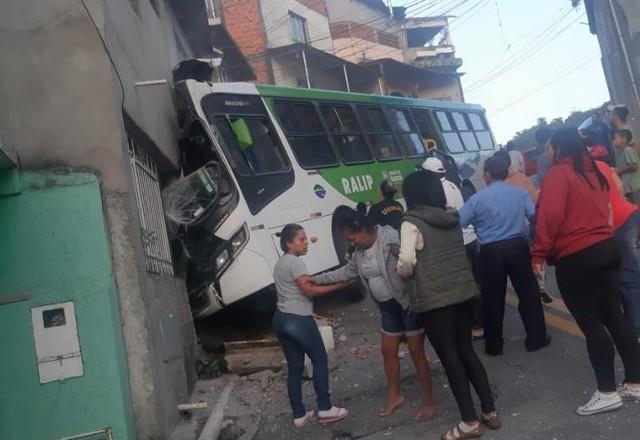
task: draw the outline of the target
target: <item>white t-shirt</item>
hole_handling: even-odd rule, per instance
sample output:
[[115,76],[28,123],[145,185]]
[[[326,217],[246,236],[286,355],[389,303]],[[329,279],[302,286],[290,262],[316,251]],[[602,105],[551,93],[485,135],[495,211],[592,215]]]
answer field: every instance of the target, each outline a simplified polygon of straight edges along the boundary
[[[460,210],[464,204],[464,200],[461,192],[455,184],[443,177],[441,179],[446,198],[447,206],[455,209]],[[464,245],[471,243],[477,239],[474,227],[470,225],[470,226],[462,228]]]
[[522,152],[515,150],[511,150],[509,154],[511,161],[511,167],[521,173],[525,173],[525,165],[524,156]]

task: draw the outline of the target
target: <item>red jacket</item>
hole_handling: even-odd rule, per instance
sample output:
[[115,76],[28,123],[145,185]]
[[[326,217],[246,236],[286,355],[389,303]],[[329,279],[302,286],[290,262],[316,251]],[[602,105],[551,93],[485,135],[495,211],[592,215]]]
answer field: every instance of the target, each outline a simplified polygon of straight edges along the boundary
[[584,162],[585,174],[591,185],[581,176],[574,171],[571,159],[563,159],[550,168],[542,183],[541,192],[538,203],[536,222],[536,238],[531,252],[534,263],[541,264],[545,259],[551,263],[558,259],[575,253],[597,243],[613,237],[613,229],[610,223],[610,208],[608,191],[600,189],[593,162],[585,153]]

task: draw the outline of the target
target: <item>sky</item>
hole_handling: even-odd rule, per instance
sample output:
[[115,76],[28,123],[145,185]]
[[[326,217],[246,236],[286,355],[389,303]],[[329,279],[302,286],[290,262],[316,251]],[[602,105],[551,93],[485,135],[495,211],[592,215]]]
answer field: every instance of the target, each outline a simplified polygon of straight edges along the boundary
[[498,143],[505,144],[517,131],[533,126],[541,116],[551,120],[557,117],[567,117],[573,110],[587,110],[610,99],[600,60],[600,51],[596,36],[589,32],[584,6],[573,9],[569,0],[395,0],[393,6],[414,5],[407,10],[409,15],[426,16],[439,15],[446,11],[450,17],[451,36],[457,55],[464,63],[460,69],[466,102],[481,104],[487,111],[488,119]]

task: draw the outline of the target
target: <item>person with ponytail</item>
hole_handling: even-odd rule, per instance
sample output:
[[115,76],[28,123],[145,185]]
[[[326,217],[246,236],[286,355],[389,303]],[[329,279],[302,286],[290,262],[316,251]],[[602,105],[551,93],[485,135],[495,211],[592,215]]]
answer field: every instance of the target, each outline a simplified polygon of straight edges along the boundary
[[[589,356],[597,381],[597,390],[589,401],[576,409],[578,415],[587,416],[621,408],[624,399],[640,399],[640,346],[629,323],[623,316],[618,274],[620,263],[619,249],[614,239],[609,198],[609,183],[588,152],[586,145],[576,128],[563,128],[555,131],[546,152],[553,164],[542,183],[538,205],[536,238],[532,250],[532,268],[535,273],[541,273],[544,261],[556,266],[556,277],[563,300],[585,336]],[[614,345],[623,360],[626,376],[621,388],[616,387],[614,360]]]
[[309,241],[304,230],[300,225],[287,224],[279,234],[281,248],[284,254],[275,265],[274,276],[278,299],[276,312],[273,319],[273,327],[282,347],[288,366],[287,383],[289,398],[293,413],[295,428],[301,428],[316,418],[313,411],[306,412],[302,397],[302,384],[305,354],[309,357],[313,365],[313,383],[317,398],[319,422],[324,424],[336,422],[349,415],[346,409],[332,406],[329,389],[329,375],[327,354],[321,335],[313,317],[313,298],[345,288],[350,283],[338,283],[323,286],[315,285],[301,257],[307,254]]
[[401,366],[398,355],[401,343],[405,338],[420,384],[422,399],[420,406],[414,417],[415,421],[426,421],[433,417],[438,407],[433,397],[432,377],[425,351],[425,342],[424,327],[416,314],[409,310],[409,296],[406,283],[401,279],[396,270],[398,258],[394,250],[400,247],[400,238],[398,232],[390,226],[378,226],[371,217],[356,211],[350,211],[344,215],[339,227],[344,237],[354,248],[352,257],[347,264],[336,270],[317,275],[312,280],[319,285],[359,279],[378,307],[380,314],[381,348],[384,370],[387,380],[387,404],[377,413],[381,417],[389,416],[406,403],[400,387]]

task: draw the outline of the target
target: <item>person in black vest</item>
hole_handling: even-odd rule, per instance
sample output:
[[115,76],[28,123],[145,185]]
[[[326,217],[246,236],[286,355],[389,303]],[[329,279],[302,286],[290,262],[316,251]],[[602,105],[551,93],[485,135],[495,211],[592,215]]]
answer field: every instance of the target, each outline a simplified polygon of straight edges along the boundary
[[[479,293],[471,271],[471,266],[467,257],[457,214],[446,211],[446,197],[439,177],[435,174],[418,171],[409,175],[403,184],[403,193],[408,209],[401,226],[401,247],[397,268],[398,274],[408,280],[410,306],[423,320],[426,333],[442,363],[461,415],[461,421],[442,436],[442,440],[455,440],[481,437],[484,429],[482,423],[495,430],[501,427],[485,368],[475,352],[472,344],[471,333],[473,310],[473,300]],[[480,420],[475,410],[471,392],[471,383],[477,393],[481,404],[482,414]]]
[[381,201],[371,206],[369,211],[369,215],[375,223],[381,226],[390,226],[399,231],[404,211],[402,205],[394,199],[397,190],[394,185],[389,179],[385,179],[380,186]]

